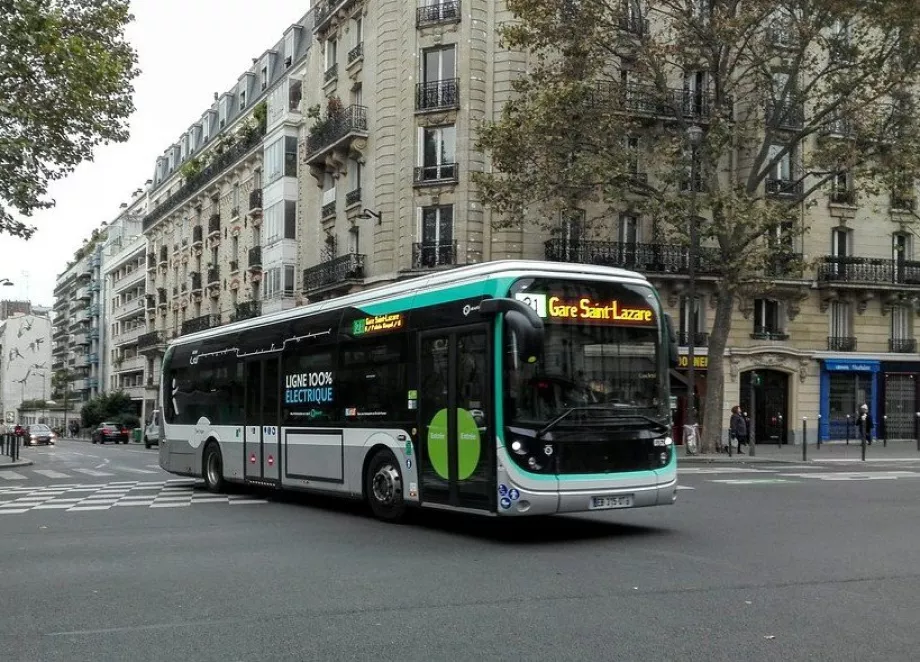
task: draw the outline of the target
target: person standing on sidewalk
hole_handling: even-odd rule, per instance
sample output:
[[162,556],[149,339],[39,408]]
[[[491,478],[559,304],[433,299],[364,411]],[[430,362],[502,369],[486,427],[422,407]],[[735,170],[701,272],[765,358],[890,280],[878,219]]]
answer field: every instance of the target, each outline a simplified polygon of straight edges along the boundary
[[740,455],[742,452],[741,448],[742,444],[747,446],[747,423],[741,413],[740,406],[736,405],[732,407],[732,412],[729,429],[730,437],[730,444],[734,439],[737,443],[737,451]]
[[872,444],[872,433],[873,421],[868,405],[864,403],[860,407],[858,419],[860,427],[860,434],[864,435],[864,438],[868,446]]

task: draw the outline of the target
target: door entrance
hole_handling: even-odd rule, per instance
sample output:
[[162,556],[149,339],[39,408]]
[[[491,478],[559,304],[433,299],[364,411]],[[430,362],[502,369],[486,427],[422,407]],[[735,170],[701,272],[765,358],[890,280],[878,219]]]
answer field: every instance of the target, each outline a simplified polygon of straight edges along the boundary
[[420,501],[445,504],[459,507],[494,510],[496,489],[494,483],[495,452],[491,390],[491,341],[487,324],[451,330],[419,334],[419,423]]
[[280,476],[280,437],[278,424],[279,392],[279,369],[277,360],[270,359],[262,361],[252,361],[245,364],[244,435],[244,478],[251,480],[261,480],[277,482]]
[[[780,371],[766,369],[754,371],[762,378],[760,386],[755,387],[755,420],[753,424],[755,433],[755,443],[760,444],[788,444],[787,434],[788,426],[788,374]],[[752,370],[741,374],[741,406],[743,411],[750,413],[750,395]]]
[[[915,438],[916,386],[916,381],[913,374],[885,374],[884,379],[885,396],[884,423],[885,432],[887,440],[910,440]],[[877,435],[880,427],[877,421],[875,427]]]

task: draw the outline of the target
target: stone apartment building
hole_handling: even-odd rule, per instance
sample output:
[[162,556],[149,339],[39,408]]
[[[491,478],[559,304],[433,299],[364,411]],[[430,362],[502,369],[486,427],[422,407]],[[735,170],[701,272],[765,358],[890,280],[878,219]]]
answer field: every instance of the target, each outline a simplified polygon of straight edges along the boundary
[[146,309],[147,333],[139,338],[138,351],[150,358],[147,369],[152,378],[146,399],[154,400],[164,343],[179,335],[293,306],[301,300],[297,278],[302,242],[299,219],[297,142],[302,121],[302,84],[305,62],[312,45],[312,15],[307,15],[286,30],[279,42],[258,57],[231,88],[215,96],[213,105],[158,159],[148,193],[149,206],[142,224],[146,242]]
[[[300,178],[304,230],[302,292],[311,301],[424,272],[492,259],[528,258],[609,264],[645,271],[660,289],[664,302],[678,323],[682,355],[694,342],[699,393],[705,394],[708,333],[714,310],[714,275],[703,266],[699,275],[698,325],[690,329],[685,248],[654,243],[648,220],[625,214],[610,220],[604,237],[581,238],[576,251],[562,238],[530,229],[493,231],[489,212],[478,200],[468,174],[489,167],[473,146],[476,123],[496,118],[511,91],[511,81],[527,67],[525,55],[501,49],[494,27],[511,18],[502,3],[488,0],[322,0],[314,5],[313,32],[316,40],[303,86],[307,105],[321,108],[320,118],[305,120],[300,157],[306,171]],[[738,300],[726,360],[724,428],[732,403],[748,405],[751,375],[757,371],[757,435],[763,443],[795,443],[803,416],[808,416],[811,440],[820,413],[822,439],[845,437],[845,417],[866,401],[891,438],[913,438],[915,413],[920,407],[920,362],[914,332],[919,289],[911,228],[915,199],[885,196],[855,204],[844,180],[821,196],[818,205],[802,207],[802,221],[809,231],[787,248],[812,265],[803,273],[777,273],[771,297]],[[675,89],[705,94],[705,79],[694,75],[674,82]],[[786,163],[766,185],[779,193],[793,183]],[[670,256],[664,267],[636,257],[653,254]],[[623,29],[646,25],[637,14]],[[834,138],[834,127],[808,140]]]
[[51,319],[45,315],[38,315],[30,313],[15,313],[0,322],[0,410],[3,414],[3,420],[8,423],[21,422],[21,417],[18,411],[22,402],[29,400],[41,400],[49,398],[52,372],[51,367]]
[[102,270],[104,285],[104,323],[102,327],[106,350],[102,358],[104,390],[108,392],[123,391],[130,396],[135,405],[136,413],[144,419],[153,406],[146,396],[148,359],[138,352],[138,340],[146,331],[146,240],[141,227],[147,206],[147,194],[142,188],[132,194],[130,204],[122,203],[118,216],[107,226],[107,236],[102,248]]

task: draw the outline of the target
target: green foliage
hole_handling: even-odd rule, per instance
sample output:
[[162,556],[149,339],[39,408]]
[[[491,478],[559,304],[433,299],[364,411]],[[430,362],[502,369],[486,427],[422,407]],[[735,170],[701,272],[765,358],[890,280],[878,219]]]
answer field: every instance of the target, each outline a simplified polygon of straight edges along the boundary
[[187,181],[194,178],[201,172],[202,164],[200,157],[193,157],[181,165],[180,172],[181,176]]
[[92,158],[95,146],[128,139],[127,119],[134,110],[132,81],[138,74],[134,49],[124,40],[124,27],[133,20],[127,0],[7,0],[0,10],[0,232],[29,239],[35,228],[15,219],[13,214],[29,217],[35,210],[51,207],[54,202],[46,198],[49,183],[67,176],[79,164]]
[[121,391],[99,395],[84,404],[81,411],[81,420],[84,427],[93,428],[106,421],[125,423],[131,415],[137,418],[134,412],[134,405],[130,397]]
[[[699,237],[718,265],[717,304],[709,347],[710,357],[723,355],[731,325],[733,301],[774,289],[771,270],[779,256],[786,267],[801,268],[791,250],[806,227],[802,226],[803,210],[825,194],[839,171],[850,173],[860,197],[913,190],[920,173],[920,22],[915,0],[788,0],[780,4],[772,0],[650,0],[619,2],[604,0],[506,0],[516,19],[500,29],[503,46],[527,53],[528,69],[514,84],[515,95],[496,122],[482,125],[477,146],[490,154],[494,171],[472,175],[484,201],[496,214],[496,227],[521,227],[533,222],[553,230],[575,210],[585,212],[586,231],[604,239],[623,211],[638,215],[651,225],[652,242],[689,245],[689,217],[700,216]],[[710,361],[706,411],[722,412],[723,376],[721,361]],[[691,150],[688,128],[702,128],[699,145]],[[720,427],[710,424],[703,445],[711,447]],[[696,88],[695,72],[706,72],[702,88]],[[690,187],[691,166],[696,165],[697,181]]]
[[264,135],[267,129],[267,104],[264,100],[255,106],[252,113],[252,117],[255,121],[257,127],[261,132]]
[[48,405],[44,399],[40,399],[23,400],[19,407],[20,410],[35,410],[46,409]]
[[316,105],[309,108],[307,112],[307,116],[315,120],[308,133],[312,136],[318,135],[326,131],[332,125],[343,120],[345,113],[345,109],[340,98],[333,96],[328,98],[324,116],[320,112],[320,106]]

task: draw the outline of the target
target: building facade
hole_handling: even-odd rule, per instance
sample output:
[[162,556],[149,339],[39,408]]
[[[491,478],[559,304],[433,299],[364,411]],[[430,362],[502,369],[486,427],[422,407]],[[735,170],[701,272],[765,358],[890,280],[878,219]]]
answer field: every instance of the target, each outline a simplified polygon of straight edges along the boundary
[[4,412],[5,423],[20,422],[19,408],[24,401],[49,399],[51,391],[52,365],[51,344],[51,321],[48,317],[30,314],[16,314],[0,322],[0,411]]
[[105,321],[103,329],[107,351],[102,359],[104,389],[108,392],[125,392],[135,404],[135,413],[143,420],[148,409],[146,399],[147,371],[147,358],[138,352],[138,340],[146,331],[146,241],[141,228],[147,205],[147,194],[139,188],[132,196],[131,204],[123,203],[118,217],[109,224],[102,252],[102,267],[105,295],[103,303]]

